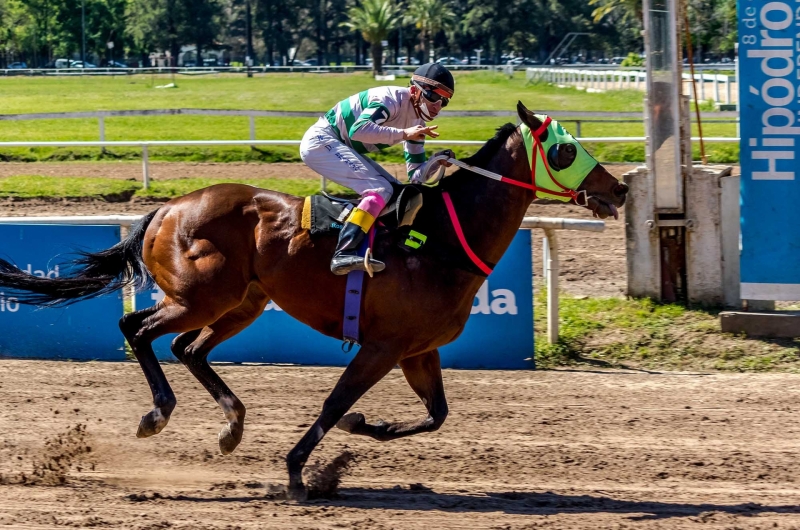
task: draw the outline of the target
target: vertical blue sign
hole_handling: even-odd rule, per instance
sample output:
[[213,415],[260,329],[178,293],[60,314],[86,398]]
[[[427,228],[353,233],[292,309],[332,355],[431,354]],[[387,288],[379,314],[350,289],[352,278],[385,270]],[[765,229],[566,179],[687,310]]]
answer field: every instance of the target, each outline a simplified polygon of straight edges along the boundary
[[[521,230],[516,235],[510,247],[492,274],[478,292],[473,303],[472,314],[462,334],[455,342],[440,349],[442,366],[453,368],[513,369],[532,368],[533,344],[532,273],[531,241],[530,230]],[[213,350],[209,358],[214,361],[289,363],[343,366],[349,363],[356,351],[346,354],[341,349],[342,341],[325,336],[287,315],[271,301],[261,317],[250,326]],[[160,289],[136,293],[136,309],[152,306],[164,296]],[[154,350],[160,359],[172,359],[170,344],[175,334],[154,341]]]
[[739,48],[738,55],[739,83],[741,187],[741,298],[757,300],[800,300],[800,183],[798,179],[800,171],[800,7],[796,0],[738,0]]
[[[12,293],[0,290],[0,356],[15,357],[125,360],[124,341],[117,324],[123,313],[121,292],[61,308],[41,309],[19,304]],[[65,268],[74,256],[75,249],[94,251],[108,248],[120,242],[120,230],[118,226],[81,226],[21,225],[0,225],[0,256],[27,272],[41,277],[58,278],[67,272]]]

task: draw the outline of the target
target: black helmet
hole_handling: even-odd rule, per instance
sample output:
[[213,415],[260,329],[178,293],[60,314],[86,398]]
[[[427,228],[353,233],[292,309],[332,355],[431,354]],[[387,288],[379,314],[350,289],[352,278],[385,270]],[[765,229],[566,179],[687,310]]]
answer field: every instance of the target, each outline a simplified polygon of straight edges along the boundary
[[429,90],[444,98],[450,99],[454,93],[454,78],[447,68],[438,63],[428,63],[418,67],[412,76],[412,82],[424,90]]

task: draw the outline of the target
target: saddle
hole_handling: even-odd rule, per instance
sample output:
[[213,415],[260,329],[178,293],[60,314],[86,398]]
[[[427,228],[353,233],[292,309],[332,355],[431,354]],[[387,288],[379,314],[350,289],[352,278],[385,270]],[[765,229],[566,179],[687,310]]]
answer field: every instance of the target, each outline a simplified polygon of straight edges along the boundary
[[[305,198],[300,227],[310,230],[310,235],[315,236],[329,234],[337,234],[353,208],[358,204],[359,199],[351,200],[332,196],[325,192]],[[404,226],[411,226],[416,216],[423,204],[423,193],[419,186],[412,184],[402,185],[393,183],[393,192],[392,197],[377,218],[383,227],[391,231]]]

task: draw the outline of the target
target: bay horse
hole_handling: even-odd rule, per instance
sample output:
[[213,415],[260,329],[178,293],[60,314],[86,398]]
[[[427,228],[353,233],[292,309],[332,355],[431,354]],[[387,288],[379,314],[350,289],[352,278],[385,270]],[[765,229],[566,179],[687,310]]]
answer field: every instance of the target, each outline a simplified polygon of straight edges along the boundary
[[[119,324],[151,388],[154,408],[141,419],[136,436],[148,437],[159,433],[166,426],[177,400],[152,350],[152,340],[169,333],[178,333],[170,349],[222,407],[227,423],[218,435],[221,453],[230,454],[242,440],[246,408],[206,361],[211,350],[255,321],[271,299],[295,319],[329,336],[341,338],[346,277],[330,274],[329,263],[337,238],[312,236],[301,225],[303,198],[238,184],[219,184],[176,198],[143,218],[122,242],[104,251],[83,255],[74,261],[72,274],[58,278],[37,278],[0,259],[0,287],[21,292],[20,302],[42,305],[66,304],[115,291],[126,285],[154,282],[166,293],[161,303],[123,316]],[[303,499],[305,490],[301,474],[307,458],[334,425],[350,433],[385,441],[439,429],[448,414],[438,350],[458,337],[467,322],[474,298],[485,278],[450,261],[424,254],[411,254],[399,249],[391,235],[375,239],[373,252],[386,263],[386,270],[366,282],[361,319],[361,347],[323,404],[319,417],[287,456],[290,497]],[[462,168],[440,182],[439,188],[449,193],[452,207],[460,216],[461,231],[473,253],[487,263],[497,263],[510,244],[536,194],[530,189],[492,180]],[[397,364],[427,410],[427,416],[417,421],[368,423],[362,414],[347,411]],[[467,163],[521,183],[531,182],[532,173],[520,128],[507,123]],[[577,189],[584,193],[584,205],[602,219],[614,214],[624,203],[628,188],[597,163]],[[439,193],[439,199],[423,206],[414,225],[424,225],[428,239],[455,253],[465,253]],[[517,108],[520,120],[535,132],[543,123],[520,102]]]

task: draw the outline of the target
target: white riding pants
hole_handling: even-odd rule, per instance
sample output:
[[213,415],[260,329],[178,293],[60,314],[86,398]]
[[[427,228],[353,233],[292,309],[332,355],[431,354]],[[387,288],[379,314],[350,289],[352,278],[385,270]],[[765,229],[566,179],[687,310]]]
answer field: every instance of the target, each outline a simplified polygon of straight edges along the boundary
[[392,196],[392,182],[399,182],[383,168],[368,157],[361,155],[338,138],[327,120],[323,117],[307,130],[301,142],[300,153],[302,160],[312,169],[321,175],[341,185],[352,189],[363,197],[380,196],[380,209]]

